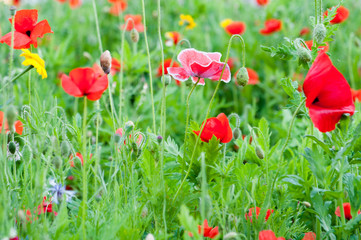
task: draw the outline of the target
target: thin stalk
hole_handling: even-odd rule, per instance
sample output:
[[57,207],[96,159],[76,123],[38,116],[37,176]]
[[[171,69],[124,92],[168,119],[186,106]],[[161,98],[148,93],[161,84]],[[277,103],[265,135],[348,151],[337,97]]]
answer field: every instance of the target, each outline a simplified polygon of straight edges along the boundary
[[86,219],[87,193],[87,171],[86,167],[88,162],[87,159],[87,152],[86,148],[87,142],[87,135],[86,137],[87,131],[87,99],[85,96],[84,98],[83,120],[83,127],[82,125],[83,132],[82,147],[83,157],[82,176],[83,184],[83,188],[82,215],[82,222],[81,226],[82,226],[83,239],[86,239],[86,234],[85,223]]
[[349,40],[349,44],[348,49],[349,47],[348,56],[348,61],[349,73],[351,82],[351,86],[352,88],[356,88],[356,85],[354,75],[352,69],[352,54],[353,46],[352,42],[353,44],[354,33],[351,33],[350,36]]
[[98,17],[97,13],[97,9],[96,5],[95,0],[92,0],[93,9],[94,13],[95,21],[96,25],[97,35],[99,45],[99,49],[101,53],[103,53],[103,49],[102,44],[100,31]]
[[185,153],[186,149],[185,147],[186,139],[188,131],[189,119],[190,115],[189,104],[190,98],[193,92],[198,84],[200,80],[200,77],[198,77],[197,81],[193,86],[187,97],[186,104],[186,121],[185,130],[184,145],[183,154],[183,158],[185,158]]
[[17,75],[12,79],[4,84],[4,85],[0,90],[1,91],[5,90],[7,86],[15,81],[21,77],[27,72],[33,68],[35,68],[31,65],[29,66],[20,73]]
[[[343,192],[341,193],[345,192],[343,190],[343,159],[341,159],[340,162],[340,175],[338,183],[338,191]],[[338,199],[338,204],[340,209],[341,221],[343,227],[346,224],[344,211],[343,204],[343,197],[342,197]]]
[[145,16],[145,2],[146,1],[142,0],[142,10],[143,16],[144,34],[145,42],[148,59],[149,74],[150,86],[150,90],[152,107],[153,125],[153,130],[156,135],[155,110],[154,103],[153,88],[152,71],[151,62],[150,53],[147,35],[146,14]]
[[[221,80],[223,76],[229,57],[230,49],[234,38],[237,37],[241,40],[242,44],[242,67],[246,66],[245,65],[245,43],[243,39],[240,35],[232,35],[232,36],[229,41],[227,51],[226,57],[224,63],[225,63],[223,67],[222,71],[214,92],[208,106],[206,116],[203,122],[206,123],[206,121],[209,115],[216,93],[217,93],[221,83]],[[189,175],[194,159],[196,150],[197,149],[201,134],[202,134],[205,124],[202,124],[200,131],[196,139],[196,142],[194,147],[187,172],[180,185],[173,199],[173,203],[174,202],[178,195],[181,189]]]

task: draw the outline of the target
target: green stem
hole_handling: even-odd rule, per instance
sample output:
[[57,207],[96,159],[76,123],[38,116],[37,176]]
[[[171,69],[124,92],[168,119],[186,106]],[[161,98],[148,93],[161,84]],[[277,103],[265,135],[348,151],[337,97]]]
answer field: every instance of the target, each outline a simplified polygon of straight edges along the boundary
[[146,1],[142,0],[142,10],[143,16],[144,34],[145,42],[148,59],[149,76],[150,84],[150,90],[152,107],[153,125],[153,130],[155,135],[156,133],[156,125],[155,120],[156,122],[155,115],[154,98],[153,94],[153,90],[152,71],[151,62],[149,46],[147,36],[147,27],[146,23],[145,6],[145,2]]
[[83,239],[86,239],[86,232],[85,225],[86,219],[87,213],[86,215],[87,197],[87,171],[86,167],[88,162],[87,159],[87,152],[86,148],[87,142],[87,135],[86,137],[87,131],[87,99],[88,98],[84,97],[84,101],[83,120],[83,136],[82,143],[83,161],[82,172],[83,188],[82,215],[82,227]]
[[200,77],[198,77],[197,81],[193,86],[187,97],[186,104],[186,119],[185,132],[184,143],[183,154],[183,158],[185,158],[185,154],[186,148],[185,144],[186,142],[188,131],[189,119],[190,115],[189,104],[190,98],[193,92],[198,84],[200,80]]
[[[338,184],[338,191],[341,191],[339,192],[343,193],[343,158],[342,160],[341,158],[340,163],[340,174]],[[346,222],[345,219],[345,215],[343,206],[343,194],[342,195],[342,197],[339,198],[338,203],[340,210],[341,220],[342,226],[344,226]]]
[[[214,92],[208,106],[206,116],[203,122],[206,123],[206,121],[209,115],[216,93],[217,93],[220,86],[222,77],[228,62],[231,45],[234,38],[237,37],[241,40],[242,44],[242,65],[244,68],[245,64],[245,43],[243,39],[240,35],[232,35],[232,36],[229,41],[228,46],[226,57],[224,63],[225,63],[222,70],[221,74]],[[173,199],[173,203],[174,202],[178,195],[181,189],[189,175],[194,159],[196,150],[197,149],[201,134],[202,134],[204,127],[207,124],[202,124],[200,131],[196,139],[196,142],[194,147],[187,172],[180,185]]]
[[5,90],[7,86],[15,81],[21,77],[27,72],[33,68],[35,67],[31,66],[33,65],[29,66],[20,73],[17,75],[12,79],[4,84],[4,85],[0,90],[1,91]]
[[101,53],[103,53],[103,49],[102,44],[100,31],[98,17],[97,13],[97,9],[96,5],[95,0],[92,0],[93,9],[94,13],[95,21],[96,25],[97,35],[99,45],[99,49]]

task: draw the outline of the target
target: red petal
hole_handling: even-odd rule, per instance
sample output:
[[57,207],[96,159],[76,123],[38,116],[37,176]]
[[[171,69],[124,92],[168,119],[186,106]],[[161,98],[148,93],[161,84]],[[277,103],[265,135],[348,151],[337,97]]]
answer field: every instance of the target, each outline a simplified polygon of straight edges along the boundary
[[229,124],[229,121],[227,117],[224,113],[222,113],[217,116],[217,119],[219,119],[222,125],[224,133],[224,137],[221,140],[222,143],[227,143],[231,141],[233,137],[233,135],[232,130]]
[[177,58],[180,63],[181,63],[183,68],[188,72],[190,72],[190,66],[191,64],[196,62],[197,63],[200,65],[206,66],[210,64],[212,60],[205,52],[197,51],[196,49],[190,48],[192,49],[185,49],[183,50],[179,53]]
[[316,240],[316,234],[313,232],[308,232],[306,233],[305,234],[305,235],[302,240]]
[[16,121],[15,124],[15,129],[16,133],[19,133],[17,134],[22,135],[23,129],[23,123],[20,121]]
[[81,91],[81,92],[85,94],[89,93],[89,90],[92,86],[96,80],[96,75],[93,69],[91,68],[77,68],[73,70],[72,70],[69,75],[72,80],[78,87]]
[[[227,64],[222,76],[221,81],[222,81],[226,83],[230,82],[231,78],[231,74],[230,69],[228,65],[229,64]],[[218,81],[219,80],[222,73],[222,68],[219,72],[214,75],[208,78],[215,81]]]
[[37,47],[37,38],[41,38],[47,33],[53,33],[53,31],[51,29],[50,25],[49,25],[47,20],[42,20],[37,24],[31,32],[31,36],[30,37],[35,48]]
[[[14,34],[14,49],[30,48],[31,38],[29,37],[25,34],[15,31]],[[0,43],[5,43],[10,46],[11,46],[11,32],[5,35],[0,39]]]
[[33,9],[31,10],[20,10],[16,12],[15,17],[15,27],[16,31],[23,33],[25,33],[28,31],[32,31],[36,24],[38,19],[38,10]]
[[210,59],[216,61],[220,61],[222,54],[218,52],[211,52],[209,53],[205,53]]
[[235,22],[237,21],[233,22],[226,26],[225,29],[228,34],[233,35],[237,34],[241,35],[245,32],[246,28],[246,27],[245,23],[241,22]]
[[184,68],[180,67],[168,67],[167,70],[170,75],[175,79],[180,81],[184,81],[188,80],[190,76]]
[[81,0],[70,0],[69,3],[71,8],[73,9],[78,7],[81,6],[82,2]]
[[[205,127],[203,129],[201,136],[201,140],[204,142],[209,142],[209,141],[213,136],[214,135],[219,140],[223,138],[224,134],[222,124],[219,119],[218,119],[214,117],[212,118],[207,119]],[[194,132],[198,136],[200,131],[194,131]]]
[[277,240],[277,239],[273,231],[271,230],[264,230],[260,232],[259,235],[259,240]]
[[208,65],[203,65],[197,62],[192,63],[190,66],[191,71],[193,76],[195,76],[203,78],[210,78],[221,72],[224,66],[224,63],[219,62],[215,61],[211,61]]
[[256,71],[252,70],[254,69],[247,68],[247,71],[249,76],[249,80],[248,84],[250,85],[254,85],[259,83],[259,77]]
[[72,96],[76,97],[80,97],[84,96],[84,94],[79,88],[72,80],[71,77],[67,76],[68,75],[63,74],[61,78],[62,84],[62,86],[65,92]]

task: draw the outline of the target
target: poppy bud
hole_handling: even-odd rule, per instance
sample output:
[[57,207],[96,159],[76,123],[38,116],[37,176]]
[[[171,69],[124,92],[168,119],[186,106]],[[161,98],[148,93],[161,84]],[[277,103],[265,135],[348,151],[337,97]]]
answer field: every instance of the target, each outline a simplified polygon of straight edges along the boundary
[[12,105],[11,105],[7,108],[6,115],[8,123],[8,124],[11,128],[14,124],[17,118],[17,113],[16,108]]
[[53,164],[56,169],[60,169],[62,166],[63,162],[61,158],[62,157],[56,156],[53,158]]
[[15,6],[11,6],[9,10],[10,10],[10,16],[14,17],[13,16],[15,15],[16,11],[16,7]]
[[257,146],[256,149],[256,154],[259,159],[264,159],[264,153],[261,147],[259,146]]
[[33,153],[31,147],[29,145],[25,145],[23,148],[22,154],[24,161],[29,161],[27,162],[31,161],[32,157],[33,157]]
[[297,50],[298,58],[299,56],[300,61],[306,63],[306,62],[310,62],[312,59],[312,57],[310,51],[303,47],[299,47]]
[[103,121],[101,115],[100,114],[96,116],[94,120],[94,124],[97,128],[97,126],[101,126],[101,125]]
[[167,75],[165,75],[164,78],[164,82],[165,86],[167,86],[171,84],[171,76]]
[[134,124],[132,121],[129,121],[125,123],[125,128],[124,126],[125,130],[125,135],[127,135],[133,130],[135,125]]
[[236,78],[236,82],[238,85],[243,87],[247,85],[249,80],[249,77],[247,69],[245,67],[241,67],[243,68],[240,68],[237,74]]
[[15,154],[16,150],[17,147],[15,142],[14,141],[10,141],[12,142],[9,142],[8,149],[11,154]]
[[234,129],[233,132],[233,139],[237,140],[242,134],[240,129],[238,127]]
[[158,136],[157,139],[158,143],[160,144],[162,142],[163,138],[162,136]]
[[238,234],[235,232],[229,232],[231,233],[227,233],[223,238],[224,240],[233,239],[237,239]]
[[109,74],[111,69],[111,64],[112,58],[110,52],[107,50],[101,54],[100,60],[100,64],[105,74]]
[[60,146],[61,155],[64,157],[68,157],[70,154],[71,148],[69,143],[67,143],[69,142],[65,140],[63,141],[62,142]]
[[146,237],[145,240],[155,240],[154,236],[153,235],[149,233]]
[[132,42],[137,43],[139,40],[139,33],[134,27],[130,32],[130,37]]
[[311,205],[309,202],[303,201],[302,204],[308,208],[312,206]]
[[317,24],[314,29],[313,33],[313,37],[316,43],[318,44],[322,44],[326,36],[327,31],[325,26],[322,24]]

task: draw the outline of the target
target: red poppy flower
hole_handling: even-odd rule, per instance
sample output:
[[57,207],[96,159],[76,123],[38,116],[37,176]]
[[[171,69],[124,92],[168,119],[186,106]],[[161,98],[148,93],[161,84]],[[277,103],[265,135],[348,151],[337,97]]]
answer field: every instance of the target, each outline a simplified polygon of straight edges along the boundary
[[305,234],[302,240],[316,240],[316,234],[313,232],[309,232],[305,233]]
[[[31,43],[37,49],[37,39],[43,37],[47,33],[53,33],[47,20],[43,20],[37,23],[38,17],[38,10],[18,10],[15,15],[15,20],[14,43],[14,49],[30,48]],[[10,32],[2,37],[0,40],[0,43],[5,43],[11,47],[11,37],[12,33]],[[11,19],[10,20],[11,23]]]
[[114,76],[118,71],[119,73],[121,69],[121,65],[120,61],[114,58],[112,58],[111,65],[111,67],[110,74]]
[[309,115],[316,128],[317,128],[322,132],[326,132],[334,130],[342,115],[347,113],[353,116],[355,108],[352,98],[350,87],[348,83],[341,73],[334,67],[330,59],[326,53],[321,52],[315,60],[307,75],[303,85],[303,89],[306,96],[306,107],[309,108]]
[[265,21],[264,28],[260,30],[260,33],[264,35],[269,35],[276,32],[280,31],[282,28],[282,21],[277,19],[270,19]]
[[[259,83],[260,82],[259,77],[256,71],[252,69],[248,68],[246,68],[248,73],[249,78],[248,85],[255,85]],[[238,70],[234,75],[235,79],[238,73]],[[236,80],[235,83],[237,85],[238,85]]]
[[357,90],[351,89],[352,97],[354,102],[359,101],[357,102],[361,102],[361,90]]
[[[249,209],[248,213],[245,214],[245,216],[248,221],[249,218],[252,223],[252,218],[254,210],[254,207],[253,207]],[[270,216],[274,211],[275,210],[269,209],[268,209],[266,213],[265,220],[266,221],[268,220]],[[256,218],[257,220],[260,213],[261,209],[262,208],[257,207],[256,208]]]
[[269,2],[269,0],[256,0],[257,4],[261,6],[267,5]]
[[300,32],[300,36],[302,36],[306,35],[310,33],[310,29],[307,27],[303,27],[305,28],[302,28]]
[[277,238],[272,230],[264,230],[259,233],[259,240],[285,240],[285,238],[281,237],[279,237]]
[[[2,128],[4,122],[5,133],[6,131],[6,133],[10,131],[7,120],[5,120],[5,124],[4,121],[4,114],[1,110],[0,113],[0,133],[2,132]],[[19,134],[20,135],[22,135],[23,129],[23,123],[21,121],[17,120],[18,121],[15,121],[14,125],[15,129],[15,132]]]
[[109,11],[109,13],[115,16],[119,16],[120,13],[125,11],[128,5],[126,1],[124,0],[108,0],[108,2],[112,3],[112,5]]
[[[343,203],[344,215],[347,220],[353,219],[352,218],[351,211],[351,207],[350,203]],[[335,213],[336,216],[341,217],[340,207],[337,207]],[[359,209],[358,214],[361,214],[361,212]]]
[[[337,8],[335,17],[329,22],[332,24],[338,24],[344,22],[349,16],[349,10],[346,8],[342,6],[341,6]],[[324,14],[326,16],[328,16],[328,11],[326,10]]]
[[[82,154],[78,152],[77,154],[76,152],[76,157],[78,157],[80,159],[82,167],[84,162]],[[71,153],[70,158],[70,165],[71,167],[75,167],[74,160],[73,161],[73,156]]]
[[41,203],[38,207],[38,215],[46,213],[54,213],[55,216],[57,216],[57,212],[53,211],[52,207],[52,203],[50,199],[50,201],[46,201],[47,199],[47,197],[44,197],[43,200],[42,205]]
[[108,87],[108,80],[107,75],[100,76],[96,74],[92,68],[76,68],[70,72],[68,77],[65,73],[61,77],[62,82],[62,86],[65,92],[72,96],[77,97],[81,97],[86,96],[89,100],[93,101],[101,99],[102,94]]
[[[218,226],[214,227],[216,228],[209,227],[207,219],[205,219],[202,226],[200,225],[198,225],[198,232],[200,235],[203,231],[203,237],[208,237],[212,239],[216,237],[219,233]],[[193,235],[192,233],[188,233],[189,236],[193,237]]]
[[121,28],[124,29],[126,29],[126,31],[130,31],[134,28],[139,32],[144,32],[144,25],[142,23],[142,16],[140,15],[132,15],[128,14],[124,16],[125,24],[129,18],[133,20],[129,20],[127,25],[126,27],[124,23]]
[[[164,60],[164,73],[165,75],[168,74],[168,70],[166,70],[170,67],[179,67],[179,64],[175,61],[173,61],[173,64],[172,61],[173,60],[169,58],[169,59]],[[162,75],[162,65],[160,64],[157,71],[157,77],[161,77]],[[171,65],[172,62],[172,65],[173,66],[169,66]]]
[[[313,42],[313,40],[309,40],[304,42],[306,43],[306,44],[309,50],[312,50]],[[327,52],[329,50],[329,46],[327,42],[326,45],[327,46],[319,46],[318,49],[320,50],[324,50],[324,52]]]
[[[69,0],[69,4],[72,9],[74,9],[80,7],[82,3],[82,0]],[[57,0],[59,2],[64,3],[68,0]]]
[[[220,53],[216,52],[209,53],[196,50],[192,48],[190,49],[185,49],[180,52],[177,59],[182,65],[182,67],[169,67],[167,70],[170,75],[177,80],[181,81],[185,81],[192,77],[192,80],[195,84],[197,81],[200,77],[199,84],[201,85],[205,85],[204,78],[208,78],[215,81],[218,81],[221,75],[224,64],[220,61],[221,55]],[[221,80],[227,83],[231,80],[231,75],[229,66],[226,63],[226,67],[222,76]]]
[[16,237],[10,238],[8,239],[11,240],[19,240],[19,237],[17,235]]
[[166,40],[165,42],[167,46],[171,46],[179,44],[178,43],[182,38],[182,37],[179,32],[174,31],[172,32],[166,32],[165,34]]
[[[204,142],[209,142],[212,138],[214,136],[222,143],[227,143],[231,141],[233,136],[232,130],[229,124],[229,121],[227,117],[223,112],[216,117],[214,117],[207,119],[205,127],[203,129],[201,136],[201,140]],[[193,131],[197,136],[199,135],[200,131]],[[202,123],[202,127],[203,125],[205,123]]]
[[246,28],[246,24],[244,22],[238,21],[232,21],[224,27],[225,31],[230,35],[234,35],[237,34],[241,35],[245,32]]
[[[13,0],[12,3],[14,6],[18,7],[20,4],[20,0]],[[10,238],[10,240],[11,240],[11,239]]]

